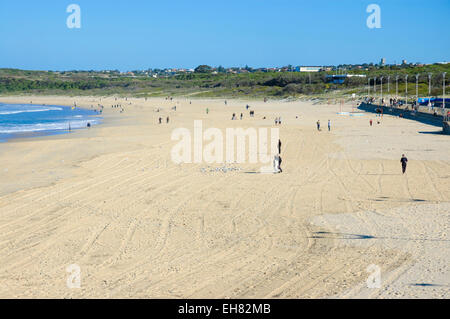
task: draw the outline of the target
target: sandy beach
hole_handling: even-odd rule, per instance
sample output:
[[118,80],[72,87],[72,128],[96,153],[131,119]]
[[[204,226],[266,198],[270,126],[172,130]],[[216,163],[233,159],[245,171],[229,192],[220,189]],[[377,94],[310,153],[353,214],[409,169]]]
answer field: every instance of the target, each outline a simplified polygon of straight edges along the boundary
[[[449,235],[450,205],[450,136],[435,134],[440,128],[385,115],[379,125],[371,112],[355,117],[338,115],[340,105],[317,105],[307,102],[228,100],[226,106],[223,99],[205,100],[183,98],[163,99],[97,97],[18,96],[0,98],[0,102],[64,105],[88,108],[104,105],[104,124],[62,135],[12,140],[0,144],[0,298],[450,298],[450,241]],[[176,128],[193,129],[194,120],[202,120],[204,126],[224,130],[229,127],[273,127],[276,116],[281,116],[280,136],[282,143],[283,174],[258,174],[261,164],[175,164],[171,159],[171,133]],[[67,266],[77,264],[81,270],[81,287],[73,289],[67,287]],[[381,269],[381,288],[368,288],[366,282],[371,273],[366,270],[372,264]],[[400,157],[404,152],[409,160],[407,174],[401,175]],[[233,113],[244,114],[243,120],[230,121]],[[248,103],[256,116],[251,118],[245,108]],[[322,122],[322,132],[316,130],[316,120]],[[351,112],[355,105],[344,105],[344,111]],[[114,104],[121,104],[125,111],[110,107]],[[327,120],[331,120],[331,132],[327,130]],[[163,124],[157,124],[160,116],[164,119]]]

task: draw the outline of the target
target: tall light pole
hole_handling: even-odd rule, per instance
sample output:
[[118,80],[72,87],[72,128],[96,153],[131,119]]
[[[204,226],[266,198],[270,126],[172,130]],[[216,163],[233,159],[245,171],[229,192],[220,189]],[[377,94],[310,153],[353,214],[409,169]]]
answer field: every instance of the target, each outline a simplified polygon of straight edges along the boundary
[[390,76],[387,77],[388,81],[388,97],[390,94]]
[[430,109],[431,105],[431,84],[432,74],[430,73],[428,74],[429,86],[429,95],[428,93],[429,97],[428,106]]
[[445,80],[446,72],[443,72],[443,114],[445,117]]
[[370,98],[370,78],[368,78],[368,98]]
[[415,78],[416,76],[416,97],[418,100],[418,82],[420,81],[418,81],[420,77],[420,74],[416,74]]
[[376,77],[374,77],[374,98],[377,98],[375,97],[376,93]]
[[381,84],[381,103],[383,106],[383,77],[380,78]]
[[408,75],[406,75],[405,78],[405,85],[406,83],[405,90],[405,105],[407,108],[407,97],[408,89],[407,91],[408,85]]
[[396,97],[398,100],[398,81],[399,77],[400,76],[396,75]]
[[415,78],[416,76],[416,103],[418,103],[418,84],[419,74],[416,74]]

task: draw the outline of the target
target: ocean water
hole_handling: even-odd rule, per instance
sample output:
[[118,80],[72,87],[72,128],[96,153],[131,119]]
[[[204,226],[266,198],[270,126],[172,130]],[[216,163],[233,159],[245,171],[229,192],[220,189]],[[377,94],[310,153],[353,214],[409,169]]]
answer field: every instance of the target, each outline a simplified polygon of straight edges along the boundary
[[0,103],[0,142],[4,142],[13,138],[21,138],[59,134],[69,133],[73,130],[86,128],[88,123],[92,125],[96,125],[101,123],[101,117],[96,111],[77,108],[73,109],[66,106],[19,104],[6,104]]

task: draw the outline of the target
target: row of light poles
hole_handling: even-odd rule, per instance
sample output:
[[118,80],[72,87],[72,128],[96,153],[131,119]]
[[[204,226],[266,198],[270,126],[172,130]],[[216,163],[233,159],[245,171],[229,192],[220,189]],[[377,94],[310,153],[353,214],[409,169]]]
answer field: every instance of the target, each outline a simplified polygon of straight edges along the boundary
[[[373,87],[374,96],[376,93],[377,76],[372,79],[368,78],[368,96],[370,96],[370,87],[371,80],[375,81]],[[429,94],[428,106],[431,106],[431,84],[432,74],[430,72],[428,75],[429,85],[428,96]],[[408,75],[405,75],[405,105],[407,104],[408,96]],[[445,108],[445,88],[446,72],[443,72],[443,111]],[[416,82],[416,99],[418,102],[418,81],[421,74],[415,74]],[[382,100],[383,98],[383,81],[384,77],[382,75],[380,78],[380,94]],[[396,85],[396,97],[398,97],[398,85],[399,75],[395,75]],[[391,76],[387,76],[388,92],[390,94],[390,80]]]

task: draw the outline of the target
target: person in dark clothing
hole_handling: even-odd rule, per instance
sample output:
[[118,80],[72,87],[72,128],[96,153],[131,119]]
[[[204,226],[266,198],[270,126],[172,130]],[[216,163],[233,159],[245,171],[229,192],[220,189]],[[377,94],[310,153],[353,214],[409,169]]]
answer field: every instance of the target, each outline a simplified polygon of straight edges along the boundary
[[282,144],[280,139],[279,138],[278,145],[278,153],[281,154],[281,148]]
[[408,160],[404,154],[403,154],[401,159],[400,161],[402,165],[402,173],[405,174],[407,166],[407,164]]
[[281,156],[278,156],[278,167],[279,173],[282,173],[283,172],[281,168],[282,159]]

